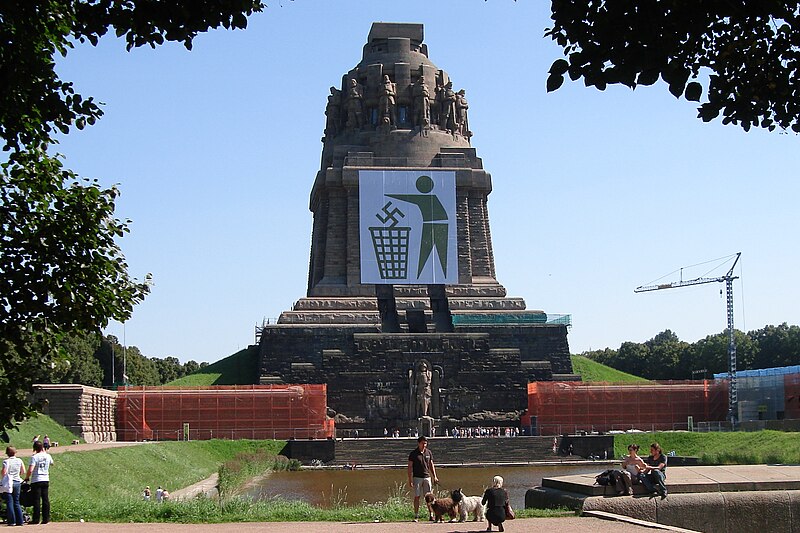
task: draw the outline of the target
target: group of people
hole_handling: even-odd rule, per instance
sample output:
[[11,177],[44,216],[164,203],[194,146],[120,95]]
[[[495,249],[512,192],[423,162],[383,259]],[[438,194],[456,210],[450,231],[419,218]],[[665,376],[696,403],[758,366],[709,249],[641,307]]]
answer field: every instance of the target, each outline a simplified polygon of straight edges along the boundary
[[[424,435],[417,438],[417,446],[408,456],[408,486],[412,489],[413,497],[414,517],[413,522],[419,522],[419,514],[420,500],[433,491],[433,486],[439,483],[434,464],[432,453],[427,446],[427,439]],[[497,526],[499,531],[504,531],[503,524],[510,509],[508,493],[503,487],[504,479],[500,476],[494,476],[491,487],[484,492],[481,503],[486,507],[485,517],[488,523],[486,531],[492,531],[492,526]],[[429,506],[428,510],[429,520],[434,520],[433,514]]]
[[507,427],[503,428],[499,427],[485,427],[479,426],[477,427],[464,427],[466,428],[454,427],[451,431],[451,437],[456,438],[472,438],[495,437],[514,437],[519,436],[519,429],[515,427]]
[[49,481],[49,468],[55,463],[45,448],[44,442],[39,440],[37,435],[33,442],[33,455],[30,457],[26,471],[23,461],[16,456],[18,450],[13,446],[7,446],[6,451],[7,458],[3,461],[2,470],[0,474],[0,492],[4,493],[7,509],[7,525],[13,525],[20,526],[26,524],[20,500],[23,481],[30,484],[33,512],[31,523],[36,524],[41,523],[46,525],[50,520]]
[[655,442],[650,445],[650,455],[645,458],[639,457],[638,452],[640,448],[637,444],[631,444],[627,447],[628,455],[622,460],[622,480],[625,488],[620,487],[618,491],[619,495],[633,495],[633,485],[640,483],[644,485],[648,492],[659,494],[662,499],[666,498],[668,493],[665,482],[666,477],[667,457],[663,452],[659,444]]
[[[155,492],[155,499],[156,503],[161,503],[170,499],[170,495],[168,491],[160,486],[158,486]],[[150,486],[146,486],[143,491],[142,496],[144,501],[151,501],[152,494],[151,491]]]

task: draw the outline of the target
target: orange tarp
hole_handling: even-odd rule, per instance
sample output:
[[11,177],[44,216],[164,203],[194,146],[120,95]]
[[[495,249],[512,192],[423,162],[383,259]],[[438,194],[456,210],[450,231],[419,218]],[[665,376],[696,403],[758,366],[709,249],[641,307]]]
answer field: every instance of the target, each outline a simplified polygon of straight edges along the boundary
[[[333,421],[326,417],[327,391],[325,384],[305,384],[301,385],[264,385],[196,387],[123,387],[118,390],[117,413],[117,435],[119,440],[130,441],[153,440],[177,440],[181,439],[202,440],[214,438],[243,439],[327,438],[333,436]],[[183,432],[188,423],[188,436]]]
[[575,382],[532,382],[528,384],[528,412],[523,421],[527,424],[534,417],[537,432],[542,435],[552,435],[585,431],[636,430],[661,430],[687,429],[688,416],[693,417],[693,422],[724,421],[727,415],[728,395],[727,382],[694,381],[690,382],[667,382],[637,385],[606,384]]

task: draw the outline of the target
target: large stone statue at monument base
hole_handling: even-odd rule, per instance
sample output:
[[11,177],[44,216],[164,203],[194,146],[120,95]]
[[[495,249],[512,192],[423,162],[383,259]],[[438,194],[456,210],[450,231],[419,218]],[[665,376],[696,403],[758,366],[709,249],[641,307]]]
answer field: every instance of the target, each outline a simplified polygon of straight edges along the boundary
[[[383,428],[438,427],[517,423],[527,404],[527,383],[535,380],[573,379],[567,340],[569,319],[527,309],[524,300],[508,296],[496,278],[488,211],[492,181],[472,145],[465,90],[455,91],[452,79],[429,60],[421,24],[374,23],[359,63],[342,77],[340,86],[331,88],[326,107],[321,167],[313,183],[310,200],[313,222],[307,293],[274,323],[260,329],[261,383],[327,383],[329,412],[341,428],[357,428],[363,434],[382,435]],[[503,178],[502,187],[513,187],[513,176]]]

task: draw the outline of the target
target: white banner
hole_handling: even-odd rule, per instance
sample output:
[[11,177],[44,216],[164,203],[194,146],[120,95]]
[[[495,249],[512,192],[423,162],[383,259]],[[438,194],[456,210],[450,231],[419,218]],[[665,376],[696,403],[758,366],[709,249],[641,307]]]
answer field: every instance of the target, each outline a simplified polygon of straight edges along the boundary
[[359,171],[361,283],[369,284],[458,284],[455,171],[426,170],[404,171],[363,171]]

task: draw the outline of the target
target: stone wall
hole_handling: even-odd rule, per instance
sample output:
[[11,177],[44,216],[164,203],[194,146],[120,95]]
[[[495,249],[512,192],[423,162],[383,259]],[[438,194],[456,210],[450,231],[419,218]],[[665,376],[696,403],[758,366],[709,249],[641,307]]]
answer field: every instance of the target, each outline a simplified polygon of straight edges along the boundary
[[49,384],[36,384],[34,388],[34,401],[42,401],[42,413],[49,416],[88,443],[113,441],[117,439],[115,423],[117,392],[82,385],[72,384],[55,385]]
[[261,383],[328,383],[328,406],[336,412],[350,419],[370,421],[380,428],[414,418],[410,383],[412,371],[421,359],[432,365],[439,381],[432,402],[432,417],[458,420],[483,411],[500,413],[521,412],[527,408],[527,382],[552,379],[553,373],[564,374],[571,372],[565,326],[545,325],[486,326],[472,330],[459,328],[455,333],[397,334],[381,334],[375,326],[279,326],[264,328],[261,345]]

